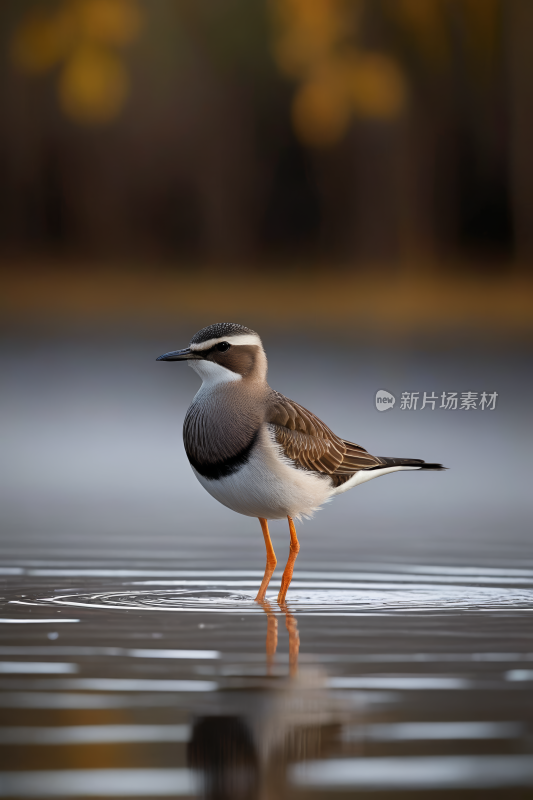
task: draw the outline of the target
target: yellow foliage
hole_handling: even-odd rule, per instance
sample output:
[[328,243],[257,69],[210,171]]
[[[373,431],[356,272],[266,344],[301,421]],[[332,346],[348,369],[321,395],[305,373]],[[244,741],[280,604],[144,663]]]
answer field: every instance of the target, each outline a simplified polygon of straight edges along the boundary
[[59,97],[62,109],[72,119],[81,123],[104,123],[116,117],[122,108],[128,93],[129,85],[128,75],[121,59],[110,51],[92,46],[79,47],[66,64],[60,75],[59,86]]
[[384,119],[392,117],[401,112],[407,97],[406,83],[398,64],[386,54],[361,50],[353,40],[358,27],[363,0],[270,0],[275,32],[273,54],[278,67],[284,74],[298,82],[292,106],[292,121],[297,136],[305,144],[316,147],[331,147],[343,137],[354,114],[371,118]]
[[127,45],[136,39],[140,31],[141,19],[138,6],[134,0],[78,0],[76,6],[83,35],[90,39],[100,43],[118,46]]
[[65,0],[53,14],[31,13],[23,19],[13,36],[11,54],[14,65],[22,71],[31,74],[43,73],[61,63],[58,87],[60,104],[67,116],[80,123],[95,124],[109,122],[119,114],[128,95],[129,79],[125,65],[115,49],[129,44],[137,38],[141,29],[142,19],[137,0]]
[[334,69],[324,69],[311,79],[303,83],[297,91],[293,101],[292,112],[292,118],[295,131],[298,137],[303,143],[316,147],[328,147],[340,140],[345,133],[350,121],[351,107],[349,94],[346,90],[346,82],[339,80],[338,71]]
[[402,110],[406,102],[407,92],[407,86],[404,76],[396,62],[387,55],[376,53],[361,53],[353,67],[349,78],[350,84],[350,93],[353,103],[354,109],[362,116],[380,119],[385,119],[397,116]]
[[357,12],[361,5],[360,0],[353,0],[349,5],[343,0],[272,0],[271,5],[272,14],[277,33],[273,48],[274,57],[281,71],[290,77],[296,78],[304,76],[319,60],[327,56],[337,44],[354,32],[358,18]]
[[36,12],[28,14],[14,34],[11,43],[11,60],[20,71],[32,74],[39,74],[47,71],[65,58],[74,45],[77,31],[77,21],[72,7],[64,7],[52,18]]
[[362,11],[371,7],[378,8],[402,27],[428,64],[443,70],[447,68],[460,41],[473,76],[490,81],[490,66],[495,53],[501,26],[502,0],[376,0],[269,0],[274,30],[273,52],[274,60],[282,73],[296,82],[292,113],[294,128],[301,141],[312,146],[332,146],[345,134],[352,116],[357,115],[368,118],[387,119],[398,115],[406,105],[408,94],[407,78],[399,63],[392,55],[364,50],[357,41]]

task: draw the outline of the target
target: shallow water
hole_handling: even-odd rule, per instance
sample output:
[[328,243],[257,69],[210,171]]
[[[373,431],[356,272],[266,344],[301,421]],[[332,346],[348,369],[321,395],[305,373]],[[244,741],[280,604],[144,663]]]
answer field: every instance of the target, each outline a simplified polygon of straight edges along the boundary
[[[302,547],[285,607],[275,601],[289,537],[282,523],[271,526],[279,567],[262,606],[253,601],[262,576],[264,553],[258,522],[231,514],[205,495],[185,465],[180,440],[181,419],[196,382],[191,374],[181,377],[147,358],[181,342],[145,346],[81,347],[81,363],[65,345],[49,343],[37,350],[21,342],[4,357],[6,437],[0,611],[1,797],[189,797],[323,800],[330,797],[393,798],[532,797],[533,787],[533,562],[529,490],[520,475],[528,460],[529,411],[526,361],[507,354],[499,358],[358,353],[352,378],[324,353],[319,370],[340,386],[343,402],[316,386],[316,363],[310,356],[293,386],[290,369],[278,367],[271,383],[320,413],[342,433],[378,452],[441,459],[452,468],[447,473],[388,476],[349,493],[297,529]],[[380,414],[371,406],[374,389],[434,389],[496,388],[504,400],[493,417]]]
[[5,568],[0,649],[0,694],[3,752],[2,797],[149,796],[278,797],[320,797],[360,795],[385,796],[416,790],[422,797],[475,791],[519,798],[533,787],[531,616],[533,612],[533,570],[396,565],[377,572],[374,564],[339,571],[300,570],[283,609],[275,601],[275,583],[262,607],[252,600],[260,578],[257,570],[173,570],[164,565],[116,570],[101,564],[86,568],[51,563]]

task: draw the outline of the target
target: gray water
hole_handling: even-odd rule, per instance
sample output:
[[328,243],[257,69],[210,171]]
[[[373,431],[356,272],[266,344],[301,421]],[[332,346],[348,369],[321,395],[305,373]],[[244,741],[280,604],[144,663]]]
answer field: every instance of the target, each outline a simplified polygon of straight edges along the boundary
[[[78,342],[11,340],[2,351],[2,546],[0,618],[1,797],[201,797],[223,798],[436,797],[531,798],[533,790],[533,545],[529,480],[531,369],[527,351],[384,349],[299,340],[286,344],[267,339],[271,385],[319,414],[335,431],[380,455],[420,457],[448,465],[446,473],[399,473],[357,487],[297,527],[301,547],[286,607],[275,602],[288,544],[288,527],[280,521],[270,525],[279,565],[262,607],[254,602],[266,558],[259,523],[220,507],[195,481],[180,444],[183,415],[199,383],[186,365],[155,363],[154,357],[184,341],[98,341],[80,338]],[[495,411],[400,410],[403,392],[499,392]],[[393,410],[379,414],[374,405],[375,391],[384,388],[399,398]]]

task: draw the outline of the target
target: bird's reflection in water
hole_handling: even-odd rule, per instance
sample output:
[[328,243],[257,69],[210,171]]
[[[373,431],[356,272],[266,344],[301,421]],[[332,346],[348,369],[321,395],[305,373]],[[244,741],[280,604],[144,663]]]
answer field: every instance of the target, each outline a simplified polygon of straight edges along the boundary
[[[271,603],[265,599],[259,603],[267,616],[267,632],[265,649],[266,651],[267,673],[271,674],[278,641],[278,620],[273,607]],[[295,677],[298,670],[298,659],[300,642],[298,628],[296,619],[285,603],[279,606],[285,615],[285,623],[289,636],[289,673],[291,677]]]
[[189,765],[198,775],[203,796],[212,800],[255,800],[258,796],[260,785],[259,763],[256,749],[250,729],[243,720],[235,716],[216,716],[203,718],[197,721],[193,728],[192,738],[188,747],[188,757]]
[[[298,671],[299,637],[297,620],[285,604],[279,608],[284,613],[286,626],[289,636],[289,675],[274,683],[272,690],[260,694],[254,701],[250,697],[242,714],[222,714],[201,717],[194,725],[188,752],[189,763],[198,775],[202,796],[207,800],[278,800],[287,794],[286,774],[289,763],[323,757],[337,739],[341,723],[346,721],[346,713],[326,688],[324,672],[308,668]],[[267,674],[272,675],[278,640],[278,618],[271,603],[264,600],[261,604],[267,617],[266,650]],[[239,705],[235,698],[231,702],[234,710]]]

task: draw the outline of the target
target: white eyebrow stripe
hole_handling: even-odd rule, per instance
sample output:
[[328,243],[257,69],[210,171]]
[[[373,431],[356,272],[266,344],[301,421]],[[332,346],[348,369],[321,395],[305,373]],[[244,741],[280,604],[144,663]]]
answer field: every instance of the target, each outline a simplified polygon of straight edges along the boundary
[[260,338],[255,334],[243,334],[241,335],[225,336],[214,338],[198,344],[191,344],[190,347],[191,351],[201,351],[209,349],[215,345],[222,342],[227,342],[233,345],[251,345],[262,346]]

